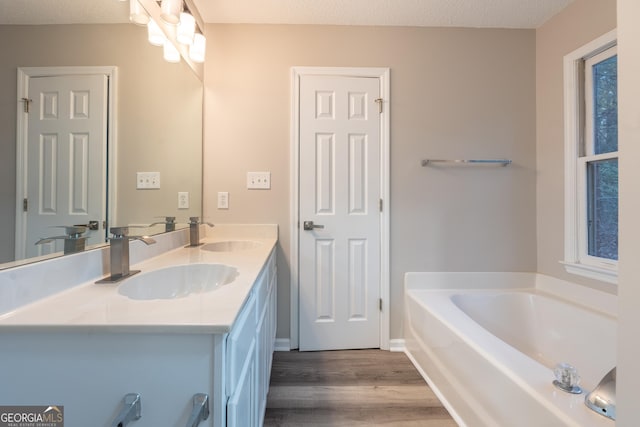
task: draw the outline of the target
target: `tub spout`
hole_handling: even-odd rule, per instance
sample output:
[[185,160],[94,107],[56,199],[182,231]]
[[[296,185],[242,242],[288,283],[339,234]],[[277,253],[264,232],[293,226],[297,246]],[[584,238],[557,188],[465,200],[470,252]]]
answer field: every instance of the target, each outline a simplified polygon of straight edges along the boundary
[[585,396],[585,403],[587,407],[600,414],[613,420],[616,418],[616,402],[615,398],[616,380],[616,366],[606,374],[594,390]]

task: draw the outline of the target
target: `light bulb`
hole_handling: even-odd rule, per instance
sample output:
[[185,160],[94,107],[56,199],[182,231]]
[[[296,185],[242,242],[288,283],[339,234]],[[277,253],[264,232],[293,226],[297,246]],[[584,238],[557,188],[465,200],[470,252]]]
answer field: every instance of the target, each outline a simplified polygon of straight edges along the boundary
[[165,42],[166,38],[164,34],[156,22],[152,19],[150,19],[147,25],[148,33],[148,40],[152,45],[157,46],[163,46],[164,42]]
[[161,0],[161,16],[162,20],[168,24],[177,25],[180,21],[180,16],[179,16],[183,9],[182,0]]
[[195,33],[193,42],[189,48],[189,57],[195,62],[199,63],[203,63],[205,60],[206,43],[206,39],[204,35],[199,33]]
[[138,0],[130,0],[130,13],[129,18],[132,23],[139,25],[147,25],[150,19],[148,15],[144,9],[143,9]]
[[176,63],[180,62],[180,54],[176,47],[175,47],[171,41],[165,40],[163,47],[163,54],[164,58],[167,62]]
[[186,12],[182,12],[180,15],[180,22],[177,29],[177,39],[179,43],[186,45],[190,45],[193,43],[195,31],[195,18],[190,14]]

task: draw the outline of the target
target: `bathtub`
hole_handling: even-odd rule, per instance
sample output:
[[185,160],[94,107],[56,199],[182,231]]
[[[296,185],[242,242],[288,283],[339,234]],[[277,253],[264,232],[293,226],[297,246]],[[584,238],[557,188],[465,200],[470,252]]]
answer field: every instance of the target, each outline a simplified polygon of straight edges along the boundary
[[[616,363],[616,301],[615,296],[545,276],[526,273],[408,273],[405,277],[405,351],[460,426],[549,427],[555,426],[596,427],[614,427],[614,422],[588,409],[584,404],[584,397]],[[580,384],[586,393],[578,395],[567,394],[553,386],[553,368],[558,362],[567,362],[576,367],[582,379]]]

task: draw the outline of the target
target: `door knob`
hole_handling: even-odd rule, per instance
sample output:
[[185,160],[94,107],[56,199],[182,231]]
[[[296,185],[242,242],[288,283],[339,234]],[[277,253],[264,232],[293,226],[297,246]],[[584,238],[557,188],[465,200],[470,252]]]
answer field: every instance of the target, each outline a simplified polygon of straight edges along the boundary
[[303,229],[309,231],[317,228],[318,229],[322,229],[325,227],[322,225],[313,224],[315,223],[312,221],[304,221],[303,224]]

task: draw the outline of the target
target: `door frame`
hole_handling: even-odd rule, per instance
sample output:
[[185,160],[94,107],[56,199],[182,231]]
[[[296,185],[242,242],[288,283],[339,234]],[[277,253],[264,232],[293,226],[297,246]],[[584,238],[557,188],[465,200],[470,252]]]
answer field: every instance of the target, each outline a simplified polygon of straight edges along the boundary
[[383,208],[380,217],[380,297],[382,301],[382,307],[380,315],[380,348],[386,350],[390,349],[390,257],[389,253],[390,243],[389,233],[390,227],[390,68],[324,67],[292,67],[291,72],[292,89],[291,96],[290,173],[290,273],[290,349],[299,348],[299,201],[299,122],[300,82],[302,77],[310,75],[378,78],[383,107],[380,116],[380,188]]
[[16,152],[16,211],[15,260],[24,259],[26,232],[26,213],[23,209],[23,200],[27,191],[27,158],[28,120],[24,112],[23,98],[27,98],[29,91],[29,82],[32,77],[45,77],[79,75],[106,75],[108,79],[107,134],[107,155],[106,208],[107,218],[110,223],[115,222],[117,181],[116,176],[117,106],[116,98],[117,90],[117,66],[66,66],[61,67],[17,67],[17,103]]

